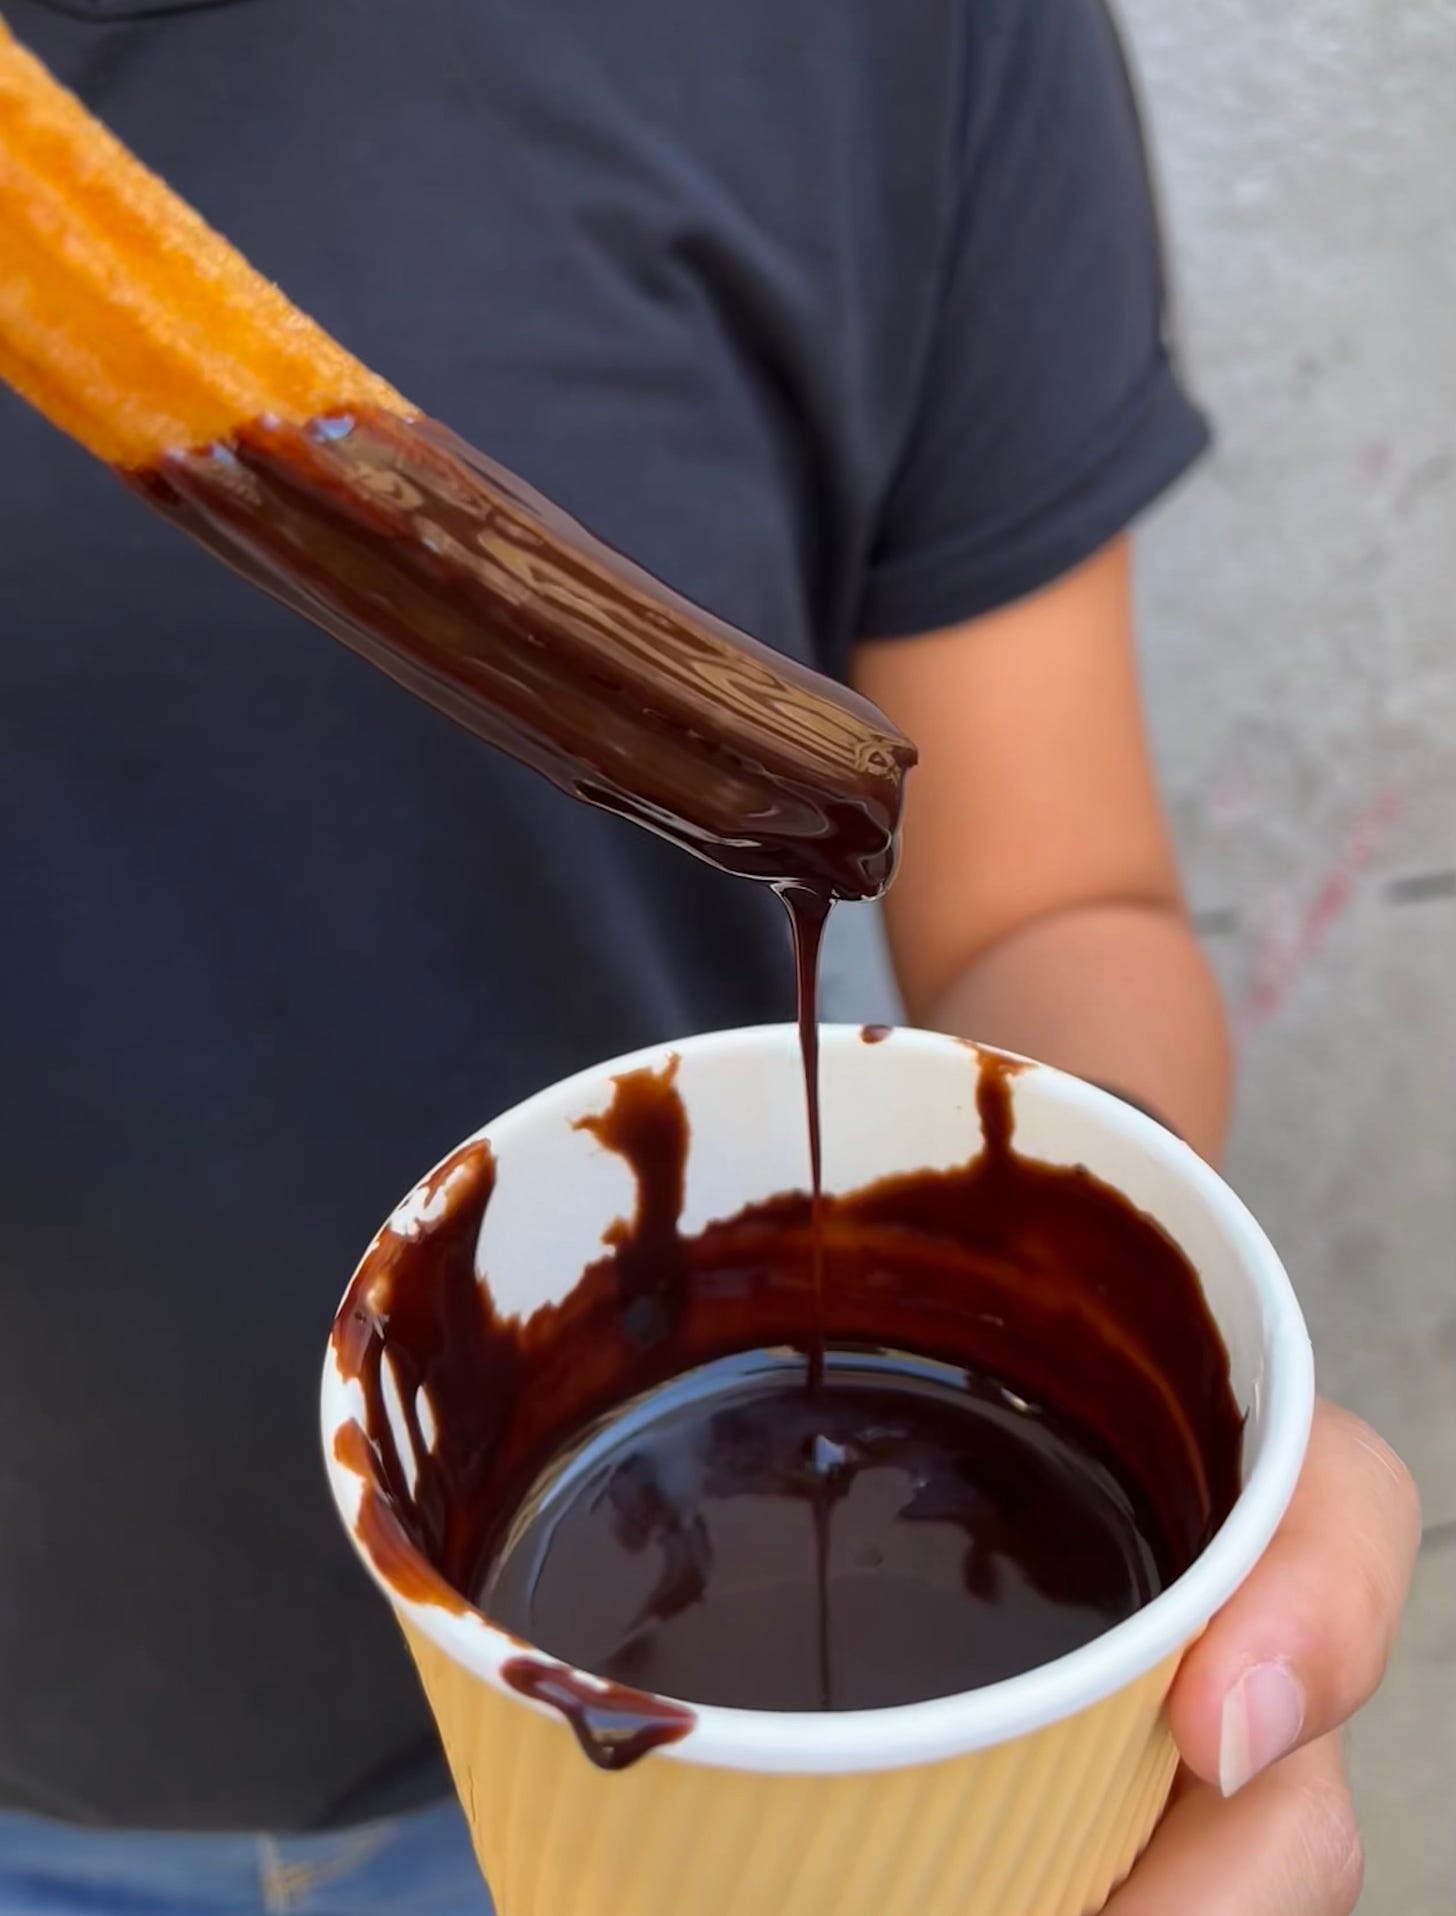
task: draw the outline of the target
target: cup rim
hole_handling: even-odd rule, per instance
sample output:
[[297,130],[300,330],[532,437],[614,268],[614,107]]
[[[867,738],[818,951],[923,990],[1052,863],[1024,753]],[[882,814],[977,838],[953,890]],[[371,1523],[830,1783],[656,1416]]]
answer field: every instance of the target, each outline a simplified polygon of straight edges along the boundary
[[[975,1690],[903,1705],[829,1713],[759,1711],[687,1702],[695,1721],[687,1737],[656,1752],[661,1759],[756,1772],[836,1774],[890,1770],[947,1759],[1030,1734],[1106,1700],[1181,1652],[1233,1595],[1263,1553],[1288,1507],[1302,1466],[1314,1410],[1314,1356],[1292,1284],[1272,1244],[1240,1198],[1192,1148],[1141,1110],[1058,1069],[943,1034],[896,1026],[890,1035],[895,1046],[1013,1058],[1020,1065],[1012,1095],[1034,1082],[1038,1092],[1094,1113],[1100,1125],[1140,1147],[1212,1208],[1259,1296],[1267,1361],[1261,1393],[1263,1446],[1230,1514],[1194,1563],[1143,1608],[1083,1646],[1033,1670]],[[330,1346],[325,1362],[320,1405],[325,1462],[335,1504],[356,1552],[403,1622],[455,1662],[524,1709],[545,1709],[506,1685],[502,1665],[523,1652],[559,1663],[496,1626],[473,1608],[459,1610],[403,1596],[358,1533],[356,1517],[363,1490],[361,1479],[335,1455],[334,1435],[355,1416],[355,1403]],[[586,1069],[521,1101],[471,1135],[500,1144],[505,1131],[536,1122],[557,1107],[578,1115],[588,1094],[601,1092],[617,1074],[662,1066],[672,1057],[701,1059],[737,1051],[799,1046],[796,1026],[777,1024],[735,1028],[653,1045]],[[860,1025],[822,1024],[821,1049],[862,1042]],[[345,1309],[368,1251],[343,1295]]]

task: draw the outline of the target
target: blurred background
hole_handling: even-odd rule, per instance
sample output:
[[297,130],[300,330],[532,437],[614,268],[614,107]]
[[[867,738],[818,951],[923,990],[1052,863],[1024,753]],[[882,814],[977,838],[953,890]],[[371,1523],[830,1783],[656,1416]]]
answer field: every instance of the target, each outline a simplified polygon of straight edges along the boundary
[[[1456,103],[1456,0],[1121,1],[1162,184],[1184,361],[1219,434],[1215,453],[1143,530],[1138,567],[1147,696],[1194,907],[1228,994],[1240,1038],[1240,1098],[1228,1171],[1286,1259],[1311,1321],[1323,1390],[1368,1418],[1409,1459],[1424,1493],[1426,1535],[1413,1603],[1389,1685],[1353,1730],[1354,1767],[1370,1855],[1363,1909],[1375,1916],[1449,1916],[1456,1907]],[[827,977],[828,1016],[893,1015],[867,915],[841,912]]]

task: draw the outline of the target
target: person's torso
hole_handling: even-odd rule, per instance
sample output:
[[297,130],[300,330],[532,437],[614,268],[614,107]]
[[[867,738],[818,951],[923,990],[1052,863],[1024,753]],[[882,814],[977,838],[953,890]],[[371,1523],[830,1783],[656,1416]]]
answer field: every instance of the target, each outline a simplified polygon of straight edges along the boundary
[[[0,979],[5,1001],[0,1193],[6,1219],[0,1382],[0,1801],[63,1816],[202,1826],[296,1826],[375,1813],[438,1787],[428,1725],[386,1613],[347,1554],[315,1466],[314,1379],[333,1303],[380,1214],[415,1175],[492,1112],[595,1058],[692,1029],[785,1015],[793,983],[775,901],[549,791],[195,551],[9,396],[0,392]],[[226,0],[223,5],[10,0],[9,26],[296,300],[410,396],[688,595],[788,652],[842,670],[876,512],[907,430],[936,290],[958,100],[951,1],[754,0],[711,14],[667,0]]]

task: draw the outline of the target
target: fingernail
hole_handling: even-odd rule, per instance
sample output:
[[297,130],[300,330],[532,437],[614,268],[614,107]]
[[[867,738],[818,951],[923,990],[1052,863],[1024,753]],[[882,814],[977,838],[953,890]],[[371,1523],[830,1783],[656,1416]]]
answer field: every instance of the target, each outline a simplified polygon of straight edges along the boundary
[[1293,1748],[1303,1727],[1306,1703],[1300,1682],[1286,1663],[1272,1660],[1249,1668],[1226,1695],[1222,1707],[1218,1778],[1223,1796],[1229,1797]]

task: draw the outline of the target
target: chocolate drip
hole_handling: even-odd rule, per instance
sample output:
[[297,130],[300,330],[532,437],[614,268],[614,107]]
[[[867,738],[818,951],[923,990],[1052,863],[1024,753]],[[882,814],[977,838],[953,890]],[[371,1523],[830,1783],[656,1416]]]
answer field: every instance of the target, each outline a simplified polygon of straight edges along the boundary
[[819,1068],[818,1002],[819,965],[823,936],[832,902],[826,895],[802,886],[784,886],[779,890],[789,916],[795,964],[797,1017],[805,1092],[810,1180],[812,1278],[815,1320],[809,1344],[806,1383],[811,1396],[820,1386],[824,1369],[825,1335],[822,1224],[822,1161]]
[[682,1739],[695,1721],[691,1709],[611,1682],[594,1682],[575,1671],[529,1658],[508,1659],[501,1672],[506,1682],[520,1694],[553,1707],[567,1721],[588,1759],[599,1768],[610,1771],[627,1768],[652,1751]]

